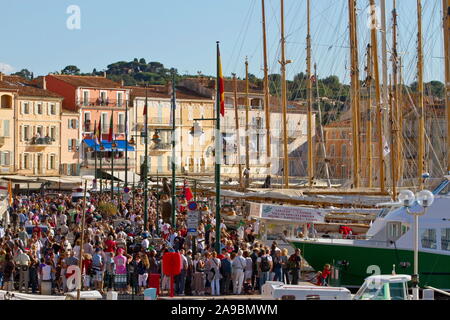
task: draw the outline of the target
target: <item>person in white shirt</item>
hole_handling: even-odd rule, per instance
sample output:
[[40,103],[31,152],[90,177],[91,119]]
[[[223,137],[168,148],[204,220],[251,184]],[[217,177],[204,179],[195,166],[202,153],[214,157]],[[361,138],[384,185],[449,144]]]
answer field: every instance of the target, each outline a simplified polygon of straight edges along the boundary
[[142,250],[143,248],[146,252],[148,250],[149,246],[149,241],[147,237],[145,235],[144,238],[141,243]]
[[246,267],[246,259],[241,255],[243,254],[242,250],[239,250],[236,257],[235,258],[232,262],[232,272],[233,294],[241,294],[244,281],[244,271]]

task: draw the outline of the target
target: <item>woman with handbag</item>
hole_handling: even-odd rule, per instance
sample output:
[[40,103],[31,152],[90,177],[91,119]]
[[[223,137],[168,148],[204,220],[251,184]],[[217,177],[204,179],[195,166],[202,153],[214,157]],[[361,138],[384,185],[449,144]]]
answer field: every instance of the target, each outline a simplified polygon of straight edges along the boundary
[[217,257],[217,253],[214,251],[211,255],[207,262],[206,267],[208,280],[211,282],[211,295],[220,295],[220,281],[221,277],[220,270],[221,262]]
[[201,254],[197,253],[193,263],[194,265],[193,286],[193,290],[195,295],[204,295],[205,289],[204,279],[205,269],[205,264],[203,260],[201,258]]

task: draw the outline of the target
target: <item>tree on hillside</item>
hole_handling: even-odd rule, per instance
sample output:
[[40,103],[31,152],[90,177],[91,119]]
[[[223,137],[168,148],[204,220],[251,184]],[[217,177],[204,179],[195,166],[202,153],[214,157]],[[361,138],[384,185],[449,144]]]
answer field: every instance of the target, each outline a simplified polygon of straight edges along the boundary
[[73,65],[68,65],[63,69],[61,70],[61,74],[66,75],[78,75],[80,74],[80,70],[77,66]]

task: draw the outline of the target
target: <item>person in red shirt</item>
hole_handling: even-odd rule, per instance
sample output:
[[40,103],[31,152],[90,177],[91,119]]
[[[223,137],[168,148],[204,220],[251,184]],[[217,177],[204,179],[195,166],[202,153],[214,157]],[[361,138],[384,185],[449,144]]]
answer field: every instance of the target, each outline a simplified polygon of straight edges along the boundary
[[117,245],[112,235],[109,235],[107,240],[105,242],[105,249],[104,251],[109,253],[114,252],[116,251]]
[[92,256],[89,254],[84,254],[84,257],[82,263],[82,270],[83,282],[84,290],[90,290],[91,286],[92,265]]
[[320,284],[318,285],[324,286],[328,286],[328,277],[331,273],[331,266],[330,264],[326,264],[324,267],[324,268],[319,277],[320,280]]

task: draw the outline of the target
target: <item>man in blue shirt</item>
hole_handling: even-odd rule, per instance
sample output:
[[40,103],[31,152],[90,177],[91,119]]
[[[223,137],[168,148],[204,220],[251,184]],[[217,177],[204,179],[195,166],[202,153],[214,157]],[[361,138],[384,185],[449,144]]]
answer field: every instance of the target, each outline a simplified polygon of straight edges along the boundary
[[228,295],[230,292],[231,275],[232,271],[232,266],[229,254],[225,252],[224,257],[221,261],[221,265],[220,270],[222,277],[220,287],[222,290],[222,294]]

